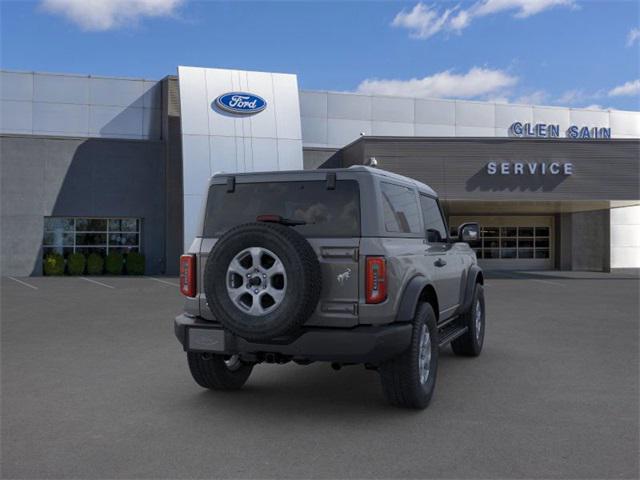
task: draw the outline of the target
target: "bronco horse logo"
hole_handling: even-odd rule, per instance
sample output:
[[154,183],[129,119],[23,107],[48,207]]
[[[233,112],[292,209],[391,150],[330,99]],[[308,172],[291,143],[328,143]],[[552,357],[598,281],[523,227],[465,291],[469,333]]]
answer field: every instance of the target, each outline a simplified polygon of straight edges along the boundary
[[337,280],[340,285],[343,285],[346,280],[350,278],[351,274],[351,270],[352,269],[348,268],[342,273],[337,275]]

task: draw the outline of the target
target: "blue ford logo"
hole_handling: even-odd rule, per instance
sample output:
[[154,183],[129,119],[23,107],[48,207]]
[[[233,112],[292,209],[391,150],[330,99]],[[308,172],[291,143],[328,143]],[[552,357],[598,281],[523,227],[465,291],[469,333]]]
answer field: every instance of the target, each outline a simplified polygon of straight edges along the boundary
[[244,92],[229,92],[221,95],[215,99],[214,104],[219,108],[230,113],[246,115],[258,113],[266,108],[266,101],[259,96]]

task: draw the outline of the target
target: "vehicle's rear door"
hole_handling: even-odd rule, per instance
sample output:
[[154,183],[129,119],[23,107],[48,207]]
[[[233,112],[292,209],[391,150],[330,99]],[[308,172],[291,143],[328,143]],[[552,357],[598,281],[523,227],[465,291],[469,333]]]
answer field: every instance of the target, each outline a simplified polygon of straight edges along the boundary
[[232,189],[226,184],[214,185],[210,188],[204,225],[204,238],[200,255],[203,263],[216,240],[233,226],[257,221],[259,217],[279,217],[293,230],[304,236],[314,249],[321,264],[322,286],[321,297],[315,312],[305,325],[332,326],[355,326],[358,322],[358,311],[359,285],[358,264],[360,229],[360,201],[358,180],[342,179],[333,180],[288,180],[258,181],[237,177]]
[[322,326],[356,326],[358,322],[359,282],[359,237],[345,237],[343,238],[308,238],[309,242],[315,250],[321,265],[322,283],[322,291],[320,300],[314,314],[306,324]]

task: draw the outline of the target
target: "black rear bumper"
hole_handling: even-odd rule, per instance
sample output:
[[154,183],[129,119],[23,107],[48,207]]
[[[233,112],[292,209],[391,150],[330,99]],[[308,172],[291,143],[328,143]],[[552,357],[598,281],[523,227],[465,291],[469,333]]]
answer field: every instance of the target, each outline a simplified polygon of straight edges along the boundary
[[[360,326],[352,328],[305,328],[295,337],[279,339],[266,343],[257,343],[249,342],[224,330],[220,324],[180,314],[175,320],[174,326],[176,336],[185,350],[226,354],[245,354],[260,355],[273,353],[295,360],[328,361],[350,363],[367,363],[376,364],[392,358],[407,349],[410,342],[412,327],[410,323],[397,323],[381,326]],[[208,334],[213,338],[220,338],[221,342],[211,341],[212,348],[203,348],[203,343],[189,342],[190,332],[198,328],[198,338]]]

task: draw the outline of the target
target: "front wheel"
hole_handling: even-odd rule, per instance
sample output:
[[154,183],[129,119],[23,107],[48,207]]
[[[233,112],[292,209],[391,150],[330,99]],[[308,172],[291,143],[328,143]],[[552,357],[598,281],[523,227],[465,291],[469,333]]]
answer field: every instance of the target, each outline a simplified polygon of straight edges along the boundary
[[467,326],[467,332],[463,335],[451,342],[452,349],[455,354],[461,356],[479,356],[482,350],[485,335],[486,319],[484,294],[482,285],[478,283],[475,286],[473,297],[472,304],[468,312],[460,316],[461,326]]
[[414,321],[410,346],[406,351],[397,357],[381,365],[379,369],[383,390],[386,398],[390,404],[401,407],[423,409],[427,407],[432,397],[434,391],[437,373],[439,346],[435,313],[429,303],[423,303],[418,306]]
[[188,363],[191,374],[196,383],[204,388],[216,390],[235,390],[239,389],[244,385],[251,373],[253,365],[242,362],[237,355],[229,356],[192,352],[188,352]]

